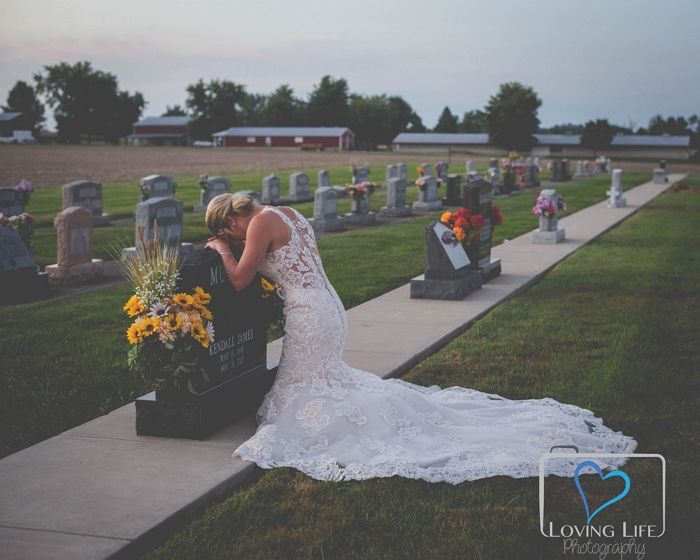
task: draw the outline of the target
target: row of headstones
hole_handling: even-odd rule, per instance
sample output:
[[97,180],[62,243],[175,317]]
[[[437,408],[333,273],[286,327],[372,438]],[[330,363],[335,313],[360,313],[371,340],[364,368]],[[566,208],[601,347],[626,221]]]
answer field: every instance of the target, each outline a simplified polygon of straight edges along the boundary
[[[468,252],[462,244],[454,243],[451,239],[449,228],[437,220],[426,226],[425,249],[425,274],[410,280],[410,298],[460,300],[482,287],[482,284],[499,275],[501,270],[500,259],[491,259],[491,239],[492,235],[491,210],[492,191],[488,182],[475,180],[467,184],[463,206],[484,216],[486,223],[477,242],[472,244]],[[557,244],[565,239],[565,230],[559,227],[558,219],[559,195],[555,189],[543,189],[539,194],[548,198],[554,209],[550,215],[540,217],[538,230],[532,232],[532,243]],[[609,207],[621,208],[627,205],[622,189],[622,169],[613,169],[611,189],[607,191]]]
[[604,173],[612,173],[612,163],[610,158],[603,156],[601,156],[592,163],[588,161],[577,160],[576,165],[576,169],[574,177],[584,177]]

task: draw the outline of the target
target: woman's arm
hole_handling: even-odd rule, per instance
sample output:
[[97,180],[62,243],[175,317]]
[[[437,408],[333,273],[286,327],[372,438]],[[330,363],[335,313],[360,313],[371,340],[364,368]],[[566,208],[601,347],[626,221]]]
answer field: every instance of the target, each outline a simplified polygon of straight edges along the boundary
[[[246,240],[240,261],[236,260],[226,243],[221,240],[216,240],[207,244],[222,254],[222,259],[229,283],[238,291],[243,290],[254,278],[263,260],[268,247],[272,239],[271,227],[266,227],[267,216],[258,216],[250,222],[246,235]],[[226,245],[226,249],[221,249],[222,244]]]

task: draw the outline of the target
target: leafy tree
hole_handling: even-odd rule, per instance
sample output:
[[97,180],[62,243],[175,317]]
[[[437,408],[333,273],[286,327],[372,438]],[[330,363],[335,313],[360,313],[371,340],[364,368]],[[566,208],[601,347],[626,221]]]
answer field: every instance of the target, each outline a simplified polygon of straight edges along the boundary
[[35,89],[23,81],[18,81],[8,94],[6,105],[1,108],[8,112],[19,112],[23,113],[23,118],[27,126],[29,126],[35,135],[41,127],[41,123],[45,120],[44,115],[44,105],[37,99]]
[[201,78],[197,83],[188,85],[186,89],[188,96],[185,104],[192,114],[191,132],[195,139],[210,139],[213,133],[224,130],[238,124],[243,124],[241,109],[246,96],[245,87],[227,80],[211,80],[207,85]]
[[185,110],[178,104],[172,106],[166,106],[166,110],[162,116],[186,116],[187,114]]
[[[675,117],[669,117],[665,119],[660,115],[656,115],[649,120],[648,133],[654,135],[660,135],[664,134],[675,135],[689,135],[693,133],[691,120],[693,117],[687,120],[683,116]],[[694,116],[696,121],[698,116]]]
[[564,134],[579,135],[583,133],[585,127],[581,124],[567,123],[557,125],[547,128],[542,128],[539,130],[541,133],[558,134]]
[[481,110],[472,110],[464,113],[462,120],[458,127],[459,132],[472,133],[481,133],[488,132],[488,125],[487,116],[485,112]]
[[582,146],[593,150],[596,156],[598,151],[607,149],[611,144],[612,140],[615,135],[615,128],[605,119],[599,119],[595,121],[588,121],[585,125],[581,137],[581,144]]
[[358,147],[374,148],[379,144],[390,144],[398,133],[406,130],[416,118],[420,120],[407,102],[400,97],[396,96],[388,97],[384,95],[364,96],[356,94],[351,96],[349,109],[350,113],[350,127],[356,135],[356,143]]
[[538,130],[539,120],[537,114],[541,101],[534,90],[517,82],[508,82],[501,85],[498,92],[490,98],[486,108],[489,135],[491,143],[509,150],[528,151],[535,143],[534,133]]
[[122,136],[131,131],[131,126],[140,116],[146,103],[141,93],[137,92],[132,96],[127,91],[119,92],[116,76],[112,74],[93,69],[90,62],[84,61],[71,65],[64,63],[44,67],[45,73],[39,73],[34,76],[37,86],[37,91],[45,95],[48,105],[54,109],[54,114],[60,138],[71,143],[79,143],[82,135],[87,135],[88,143],[92,137],[99,136],[108,141],[116,141]]
[[312,126],[347,126],[349,121],[349,100],[348,85],[345,79],[336,79],[327,75],[322,77],[321,81],[310,94],[306,109],[305,124]]
[[263,111],[267,100],[267,96],[263,94],[246,94],[240,102],[240,120],[242,124],[252,126],[260,126],[263,122]]
[[289,85],[283,84],[276,89],[271,95],[267,97],[262,112],[261,122],[266,125],[275,126],[292,126],[299,125],[302,121],[303,102],[295,97],[293,91]]
[[449,133],[454,133],[458,131],[458,127],[457,118],[451,113],[450,108],[446,106],[443,111],[434,129],[434,132]]

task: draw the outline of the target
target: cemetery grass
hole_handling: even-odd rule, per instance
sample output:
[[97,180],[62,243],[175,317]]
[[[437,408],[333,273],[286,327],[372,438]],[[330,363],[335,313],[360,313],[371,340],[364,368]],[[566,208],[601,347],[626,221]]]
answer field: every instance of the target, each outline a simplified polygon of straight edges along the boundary
[[[4,358],[0,374],[0,457],[4,456],[113,410],[150,391],[149,385],[128,375],[126,368],[126,354],[128,347],[124,333],[130,322],[120,310],[130,295],[128,285],[122,284],[93,292],[3,309],[4,320],[0,329],[0,353]],[[346,308],[351,308],[400,286],[423,272],[424,226],[439,214],[433,214],[396,222],[386,226],[365,228],[318,238],[319,249],[330,280],[338,292]],[[505,224],[495,228],[494,244],[515,237],[536,227],[537,222],[530,210],[534,202],[534,191],[518,195],[499,198],[497,203],[505,215]],[[557,188],[565,194],[568,206],[566,213],[574,212],[602,199],[610,181],[609,175],[558,184]],[[631,174],[624,177],[625,189],[647,180],[646,174]],[[133,186],[129,185],[129,197],[133,197]],[[277,330],[271,333],[275,338],[281,334]],[[109,228],[95,228],[95,233]],[[377,196],[371,202],[378,205]]]
[[[700,396],[697,316],[700,312],[697,279],[700,273],[700,182],[699,178],[661,196],[628,220],[560,263],[538,284],[492,311],[470,329],[402,378],[426,386],[464,386],[514,399],[549,397],[590,409],[610,427],[636,438],[639,443],[636,453],[661,453],[667,461],[666,535],[658,539],[635,539],[646,544],[647,558],[684,558],[694,556],[700,506],[696,498],[700,480],[697,468],[700,455],[697,415]],[[379,558],[563,558],[562,539],[547,539],[539,534],[538,477],[517,479],[498,476],[455,485],[396,477],[344,482],[317,481],[289,467],[263,471],[262,478],[210,507],[145,558]],[[652,487],[650,472],[630,462],[624,468],[637,488]],[[629,519],[635,510],[632,500],[624,508],[608,509],[601,523]],[[579,520],[582,509],[579,499],[561,502],[563,520]],[[571,485],[571,479],[548,477],[548,484]]]

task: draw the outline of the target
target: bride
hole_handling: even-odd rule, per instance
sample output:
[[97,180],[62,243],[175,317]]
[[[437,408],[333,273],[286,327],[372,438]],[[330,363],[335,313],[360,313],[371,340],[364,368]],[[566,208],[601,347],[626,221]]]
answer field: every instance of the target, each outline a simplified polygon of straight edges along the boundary
[[[445,481],[453,484],[502,474],[516,478],[538,476],[540,457],[554,446],[574,446],[582,453],[631,453],[638,444],[633,438],[607,428],[591,411],[548,398],[515,400],[462,387],[419,386],[396,378],[383,379],[374,374],[353,368],[341,360],[347,327],[344,307],[324,271],[310,223],[292,207],[259,206],[248,196],[226,193],[215,197],[208,206],[205,221],[213,236],[205,246],[220,252],[230,284],[238,291],[248,285],[258,272],[276,281],[284,301],[285,330],[283,348],[276,378],[256,413],[258,426],[255,434],[236,449],[232,457],[253,461],[262,468],[293,467],[318,480],[355,480],[396,475],[433,482]],[[569,460],[548,460],[546,474],[573,477],[573,463]],[[613,458],[598,460],[602,468],[619,466],[625,459]],[[239,262],[232,254],[231,246],[243,249]]]

